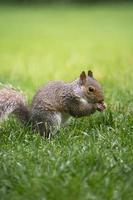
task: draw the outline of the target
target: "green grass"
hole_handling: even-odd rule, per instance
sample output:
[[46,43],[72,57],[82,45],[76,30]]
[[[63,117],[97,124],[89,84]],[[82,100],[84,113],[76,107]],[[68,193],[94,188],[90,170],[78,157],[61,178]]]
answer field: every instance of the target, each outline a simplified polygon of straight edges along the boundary
[[21,126],[17,121],[12,118],[0,125],[0,200],[31,200],[29,199],[47,200],[129,200],[133,199],[133,94],[133,4],[118,5],[75,7],[15,7],[0,6],[0,82],[5,83],[10,83],[16,87],[20,87],[27,95],[30,101],[38,87],[50,80],[62,80],[69,81],[77,77],[82,70],[90,69],[94,71],[95,76],[103,86],[107,105],[106,111],[102,113],[98,113],[88,118],[73,120],[70,125],[50,141],[44,139]]

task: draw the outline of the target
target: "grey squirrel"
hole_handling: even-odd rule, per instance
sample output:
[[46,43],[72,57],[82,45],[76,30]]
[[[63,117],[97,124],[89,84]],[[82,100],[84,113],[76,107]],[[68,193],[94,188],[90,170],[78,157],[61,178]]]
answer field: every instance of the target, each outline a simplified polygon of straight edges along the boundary
[[92,71],[88,71],[88,75],[83,71],[77,79],[69,83],[66,83],[62,81],[51,81],[41,88],[37,92],[33,98],[31,106],[28,106],[25,96],[21,92],[14,89],[10,87],[5,87],[0,90],[0,122],[7,118],[10,113],[14,114],[24,125],[31,123],[33,128],[34,129],[40,132],[40,134],[44,136],[49,138],[53,135],[63,126],[67,123],[70,117],[79,117],[88,116],[93,113],[97,110],[102,111],[105,109],[103,92],[101,87],[99,83],[94,79]]

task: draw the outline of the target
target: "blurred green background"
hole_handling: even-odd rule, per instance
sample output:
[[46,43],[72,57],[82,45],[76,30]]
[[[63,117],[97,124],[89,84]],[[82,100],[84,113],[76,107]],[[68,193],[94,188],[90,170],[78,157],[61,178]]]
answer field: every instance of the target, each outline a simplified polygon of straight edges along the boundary
[[133,17],[132,10],[132,4],[126,4],[118,5],[114,4],[109,6],[102,4],[101,5],[83,6],[47,6],[5,6],[0,6],[0,77],[0,81],[9,82],[20,86],[29,92],[50,79],[56,79],[71,80],[78,76],[81,70],[93,69],[96,77],[100,80],[110,80],[116,86],[124,87],[126,78],[132,76],[130,72],[132,65],[133,31],[132,21]]
[[26,2],[32,1],[20,1],[25,3],[20,5],[19,1],[13,5],[11,0],[9,4],[5,4],[0,4],[0,82],[5,84],[11,83],[14,87],[20,87],[27,95],[30,102],[36,90],[43,84],[50,80],[58,80],[71,81],[78,77],[81,71],[90,69],[94,72],[94,76],[103,86],[107,108],[105,112],[96,114],[88,118],[79,119],[73,120],[67,128],[61,130],[60,134],[50,141],[45,140],[38,135],[33,135],[31,131],[19,125],[18,121],[11,118],[6,122],[0,124],[0,200],[34,199],[45,200],[49,199],[68,200],[129,200],[133,199],[133,147],[133,75],[133,3],[118,3],[110,1],[108,5],[100,2],[83,5],[69,3],[72,1],[62,1],[70,4],[54,4],[50,5],[46,4],[37,5],[30,3],[30,6]]

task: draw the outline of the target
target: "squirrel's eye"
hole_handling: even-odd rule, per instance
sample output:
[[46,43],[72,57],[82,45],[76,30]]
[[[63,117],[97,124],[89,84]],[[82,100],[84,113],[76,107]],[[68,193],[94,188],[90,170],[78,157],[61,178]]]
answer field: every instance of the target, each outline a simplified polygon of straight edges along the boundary
[[93,87],[89,87],[89,92],[94,92],[94,88]]

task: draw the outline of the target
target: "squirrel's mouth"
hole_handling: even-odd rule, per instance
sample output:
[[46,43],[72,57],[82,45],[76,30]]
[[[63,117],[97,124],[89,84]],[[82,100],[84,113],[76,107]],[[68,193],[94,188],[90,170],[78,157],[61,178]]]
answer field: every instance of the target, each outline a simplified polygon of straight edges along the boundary
[[98,102],[97,104],[96,102],[97,108],[97,110],[101,112],[107,107],[105,106],[104,102]]

